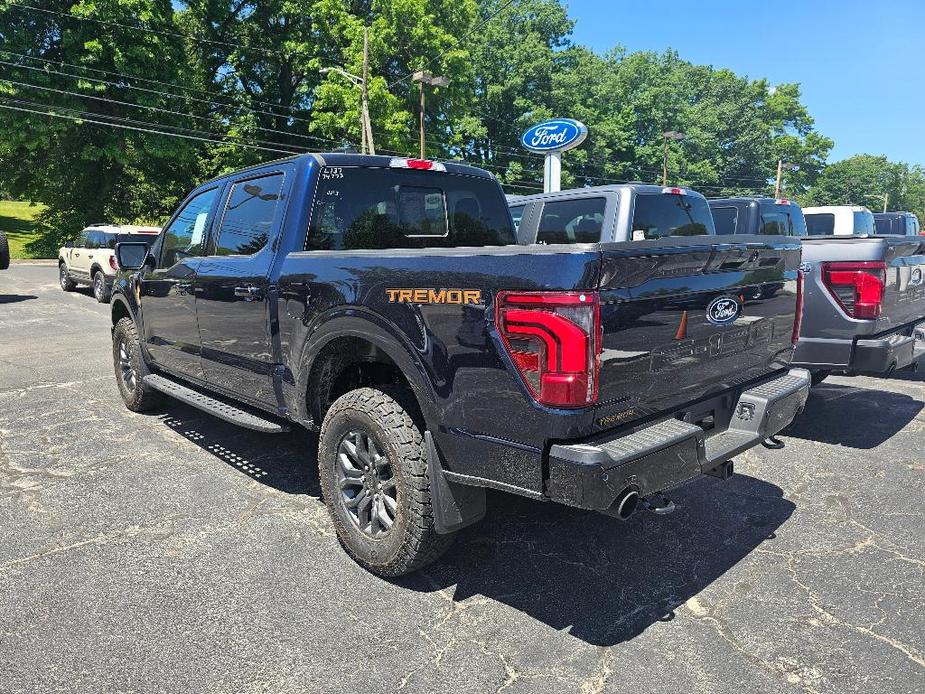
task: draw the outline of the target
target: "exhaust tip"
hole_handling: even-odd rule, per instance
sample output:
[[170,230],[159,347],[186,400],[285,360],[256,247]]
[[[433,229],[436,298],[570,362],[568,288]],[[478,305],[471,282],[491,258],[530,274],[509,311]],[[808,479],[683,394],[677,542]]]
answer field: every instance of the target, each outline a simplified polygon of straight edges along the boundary
[[636,510],[638,506],[640,498],[638,492],[632,489],[628,489],[619,497],[615,503],[615,514],[618,519],[624,521],[628,519]]

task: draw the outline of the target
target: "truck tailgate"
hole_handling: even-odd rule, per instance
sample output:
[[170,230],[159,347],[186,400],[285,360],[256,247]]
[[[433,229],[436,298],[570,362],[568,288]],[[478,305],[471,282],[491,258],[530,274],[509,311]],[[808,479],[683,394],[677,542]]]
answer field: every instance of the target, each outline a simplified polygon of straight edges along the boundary
[[925,240],[921,237],[880,237],[880,241],[887,245],[884,258],[887,266],[886,282],[882,305],[882,311],[877,328],[878,332],[921,319],[925,316]]
[[604,334],[596,420],[600,426],[615,426],[696,400],[783,369],[790,363],[801,245],[798,239],[786,237],[742,236],[700,237],[669,237],[656,241],[602,244],[601,319]]

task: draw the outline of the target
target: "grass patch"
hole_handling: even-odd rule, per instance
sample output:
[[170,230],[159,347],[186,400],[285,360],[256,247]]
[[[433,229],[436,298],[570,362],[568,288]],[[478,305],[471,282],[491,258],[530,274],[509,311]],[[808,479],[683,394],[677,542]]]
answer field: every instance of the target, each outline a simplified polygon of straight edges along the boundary
[[12,259],[26,259],[36,257],[32,255],[25,249],[25,245],[38,237],[35,227],[35,218],[45,209],[44,205],[18,201],[0,201],[0,231],[7,235]]

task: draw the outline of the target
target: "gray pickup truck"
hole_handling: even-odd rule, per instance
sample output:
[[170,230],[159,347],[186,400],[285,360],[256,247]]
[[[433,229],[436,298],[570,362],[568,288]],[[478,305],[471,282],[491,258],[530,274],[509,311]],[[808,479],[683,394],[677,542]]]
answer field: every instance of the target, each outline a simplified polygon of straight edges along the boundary
[[925,239],[917,236],[871,235],[837,235],[805,236],[807,226],[798,205],[791,201],[766,198],[726,198],[709,200],[718,234],[759,234],[803,236],[802,268],[804,275],[804,303],[802,327],[793,362],[812,371],[814,383],[819,383],[832,371],[848,374],[888,374],[895,370],[916,366],[925,349],[923,334],[925,322]]

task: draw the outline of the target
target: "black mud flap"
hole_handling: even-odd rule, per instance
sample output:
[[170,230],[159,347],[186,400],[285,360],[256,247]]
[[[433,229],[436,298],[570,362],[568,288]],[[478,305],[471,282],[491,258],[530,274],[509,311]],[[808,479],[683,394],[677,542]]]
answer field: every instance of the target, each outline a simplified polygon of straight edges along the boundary
[[445,475],[430,431],[425,431],[425,441],[430,479],[435,531],[440,534],[448,534],[475,523],[482,519],[486,512],[486,496],[484,488],[460,484],[447,480]]

